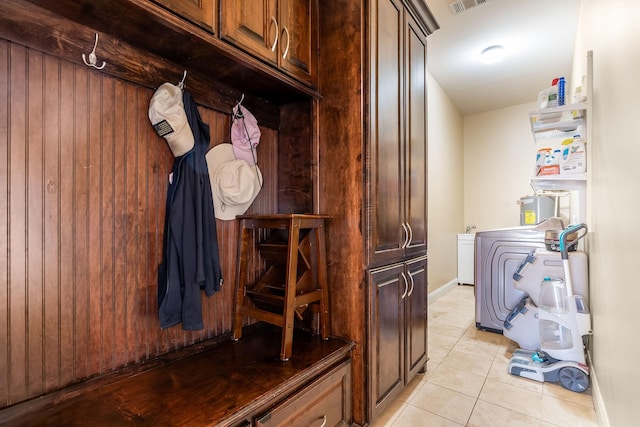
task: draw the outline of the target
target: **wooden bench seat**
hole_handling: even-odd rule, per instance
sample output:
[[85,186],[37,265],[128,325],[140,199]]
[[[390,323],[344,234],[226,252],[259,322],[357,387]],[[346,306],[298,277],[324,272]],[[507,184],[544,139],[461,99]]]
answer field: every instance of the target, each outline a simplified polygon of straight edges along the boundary
[[227,336],[225,342],[205,343],[195,346],[195,355],[183,350],[148,363],[148,369],[138,366],[126,369],[109,379],[94,380],[4,409],[0,413],[0,425],[23,426],[109,426],[134,425],[165,426],[222,426],[251,425],[256,416],[267,412],[336,366],[349,360],[352,344],[338,339],[323,340],[304,331],[296,331],[295,353],[286,363],[279,360],[281,329],[261,323],[248,327],[244,339],[234,342]]

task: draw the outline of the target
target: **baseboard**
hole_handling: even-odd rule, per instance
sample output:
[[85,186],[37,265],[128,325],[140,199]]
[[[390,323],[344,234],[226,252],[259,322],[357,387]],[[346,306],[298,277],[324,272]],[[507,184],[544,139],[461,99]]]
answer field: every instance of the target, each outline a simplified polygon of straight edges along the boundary
[[431,304],[441,297],[449,292],[458,286],[457,277],[452,280],[441,286],[428,294],[428,303]]
[[589,361],[590,369],[591,384],[592,394],[594,406],[600,427],[610,427],[610,425],[605,405],[602,396],[597,378],[596,372],[591,359],[591,355],[589,351],[587,351],[587,356]]

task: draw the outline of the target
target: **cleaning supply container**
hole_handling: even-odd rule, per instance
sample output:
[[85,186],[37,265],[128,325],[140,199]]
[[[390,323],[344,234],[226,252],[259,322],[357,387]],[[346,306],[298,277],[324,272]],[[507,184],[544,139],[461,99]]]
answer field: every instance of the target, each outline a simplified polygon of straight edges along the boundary
[[534,173],[535,176],[539,176],[541,172],[541,168],[545,165],[545,159],[552,153],[552,149],[547,147],[546,148],[542,148],[537,151],[536,156],[536,161]]
[[541,91],[538,96],[538,108],[543,109],[558,106],[558,89],[557,84]]
[[575,135],[572,139],[568,139],[562,142],[560,166],[560,174],[567,174],[586,173],[586,148],[584,140],[582,139],[580,135]]

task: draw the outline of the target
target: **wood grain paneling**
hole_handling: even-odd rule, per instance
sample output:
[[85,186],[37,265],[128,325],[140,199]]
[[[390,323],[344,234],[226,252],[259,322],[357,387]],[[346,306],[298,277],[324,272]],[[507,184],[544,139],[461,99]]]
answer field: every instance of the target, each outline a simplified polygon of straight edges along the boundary
[[[231,331],[236,257],[236,221],[218,221],[218,235],[224,279],[223,289],[210,298],[203,297],[204,331],[182,331],[179,326],[161,331],[157,317],[157,267],[161,260],[167,181],[173,158],[164,140],[154,133],[147,116],[151,90],[13,43],[0,39],[0,229],[0,408],[93,376],[97,376]],[[277,213],[278,131],[263,128],[257,159],[265,180],[265,186],[248,213]],[[201,107],[202,119],[211,126],[211,145],[229,141],[229,115]]]

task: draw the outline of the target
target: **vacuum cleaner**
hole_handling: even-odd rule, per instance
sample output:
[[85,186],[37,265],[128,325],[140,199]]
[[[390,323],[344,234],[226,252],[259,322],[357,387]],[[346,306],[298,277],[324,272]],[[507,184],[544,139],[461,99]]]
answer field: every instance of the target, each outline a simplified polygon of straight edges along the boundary
[[[504,321],[504,336],[517,342],[520,347],[512,355],[508,368],[510,374],[527,378],[541,382],[558,382],[567,389],[576,392],[584,392],[589,386],[589,368],[586,363],[583,338],[591,333],[591,324],[589,311],[582,295],[575,294],[570,270],[569,255],[570,248],[574,249],[580,239],[586,235],[588,229],[584,223],[565,228],[559,235],[559,250],[561,254],[564,278],[546,277],[540,282],[538,289],[530,290]],[[513,274],[514,287],[523,276],[525,268],[532,263],[532,253]],[[568,236],[575,238],[568,243]],[[586,284],[581,284],[582,289],[586,289]]]

